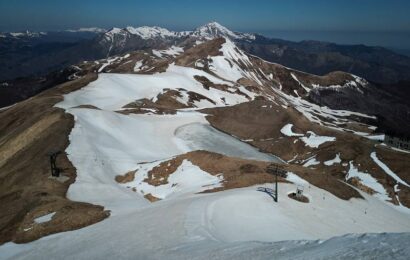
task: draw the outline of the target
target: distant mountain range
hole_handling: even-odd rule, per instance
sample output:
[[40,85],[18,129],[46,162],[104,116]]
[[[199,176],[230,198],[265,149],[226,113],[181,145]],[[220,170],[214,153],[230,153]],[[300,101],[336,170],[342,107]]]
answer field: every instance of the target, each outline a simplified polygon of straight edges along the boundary
[[189,39],[194,40],[207,40],[217,37],[227,37],[235,42],[248,53],[258,56],[268,61],[279,63],[292,68],[316,74],[321,75],[337,70],[352,73],[377,83],[388,84],[410,80],[410,58],[381,47],[372,47],[361,45],[342,45],[324,42],[312,41],[295,42],[269,38],[256,34],[234,32],[215,22],[211,22],[192,31],[173,32],[157,26],[151,27],[145,26],[139,27],[113,28],[109,30],[98,28],[84,28],[55,32],[32,32],[6,33],[0,34],[0,81],[6,81],[21,77],[45,75],[51,71],[60,69],[82,61],[100,59],[134,50],[156,48],[163,47]]

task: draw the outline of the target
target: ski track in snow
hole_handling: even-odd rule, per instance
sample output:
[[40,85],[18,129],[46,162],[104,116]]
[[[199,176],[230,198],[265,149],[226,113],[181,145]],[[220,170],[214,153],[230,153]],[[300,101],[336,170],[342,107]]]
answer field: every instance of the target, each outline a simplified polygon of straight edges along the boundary
[[[280,248],[286,248],[295,244],[300,246],[299,250],[306,250],[303,245],[315,243],[313,240],[321,239],[317,245],[325,243],[319,252],[326,256],[334,254],[332,247],[325,246],[328,238],[344,241],[348,244],[353,243],[357,237],[366,237],[370,235],[351,235],[340,238],[330,238],[348,233],[387,232],[401,232],[410,230],[410,224],[407,217],[375,198],[363,193],[364,199],[340,200],[333,195],[308,183],[290,172],[289,180],[296,184],[279,184],[279,203],[274,203],[271,197],[253,187],[225,191],[211,194],[189,195],[161,201],[151,204],[143,204],[133,210],[124,211],[96,224],[78,230],[51,235],[29,243],[20,245],[8,243],[0,247],[0,254],[5,259],[47,259],[65,256],[74,259],[116,258],[123,259],[133,256],[145,258],[158,258],[183,256],[194,259],[199,255],[209,255],[211,251],[222,258],[230,254],[223,249],[233,248],[233,253],[237,252],[236,245],[247,253],[264,253],[271,257],[282,254]],[[312,203],[301,203],[287,197],[287,193],[294,192],[299,185],[304,186],[304,193]],[[383,234],[372,235],[377,242],[385,236],[395,236],[397,235]],[[395,248],[406,248],[405,241],[395,244]],[[137,193],[134,197],[135,205],[142,199]],[[291,256],[292,252],[288,250],[286,256]],[[278,242],[285,240],[299,240],[295,241]],[[268,188],[272,185],[260,185]],[[343,250],[350,250],[350,245]],[[369,248],[367,244],[362,250]],[[273,251],[268,249],[277,248]]]

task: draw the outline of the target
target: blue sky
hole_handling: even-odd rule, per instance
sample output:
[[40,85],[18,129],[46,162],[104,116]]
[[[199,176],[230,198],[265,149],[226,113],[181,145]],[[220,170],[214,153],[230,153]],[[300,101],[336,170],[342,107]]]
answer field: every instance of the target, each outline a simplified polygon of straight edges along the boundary
[[115,1],[101,0],[73,0],[69,1],[57,0],[0,0],[0,31],[15,31],[28,29],[37,31],[58,30],[72,28],[96,26],[105,28],[114,27],[149,25],[157,25],[176,30],[190,30],[209,21],[217,21],[232,30],[269,33],[278,31],[295,32],[374,32],[384,34],[389,33],[410,34],[410,0],[263,0],[208,0],[192,1],[184,0],[146,0],[142,1],[120,0]]

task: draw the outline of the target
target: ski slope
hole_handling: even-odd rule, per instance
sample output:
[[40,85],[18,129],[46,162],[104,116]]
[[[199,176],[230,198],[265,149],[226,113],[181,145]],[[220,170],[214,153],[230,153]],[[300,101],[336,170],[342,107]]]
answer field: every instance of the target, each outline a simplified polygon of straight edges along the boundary
[[[180,257],[189,258],[200,258],[204,256],[211,256],[223,258],[242,251],[245,255],[261,254],[262,258],[284,253],[282,248],[295,247],[302,251],[305,245],[318,254],[324,256],[335,253],[326,245],[335,246],[334,238],[322,245],[318,244],[312,249],[312,243],[307,240],[325,239],[349,233],[388,232],[401,232],[410,230],[410,224],[407,217],[398,211],[394,211],[387,205],[373,197],[362,194],[367,200],[356,199],[342,201],[331,194],[311,185],[305,191],[312,203],[306,204],[295,201],[287,197],[287,193],[295,190],[296,184],[279,184],[279,203],[274,203],[271,197],[253,187],[226,191],[211,194],[189,195],[142,205],[131,210],[123,209],[100,223],[78,230],[51,235],[30,243],[19,245],[9,243],[0,247],[0,259],[53,259],[63,256],[69,259],[126,259],[132,256],[138,258],[151,259],[166,258],[176,259]],[[353,246],[360,248],[358,252],[348,248],[338,253],[343,254],[349,251],[354,256],[360,256],[360,251],[372,249],[371,245],[361,244]],[[394,246],[403,257],[408,250],[405,240],[399,240]],[[374,235],[373,247],[376,251],[379,244],[375,242],[383,239],[387,234]],[[356,240],[358,236],[346,236],[338,239],[348,244]],[[135,206],[143,198],[135,196]],[[290,249],[285,256],[293,256]],[[408,235],[400,235],[408,239]]]

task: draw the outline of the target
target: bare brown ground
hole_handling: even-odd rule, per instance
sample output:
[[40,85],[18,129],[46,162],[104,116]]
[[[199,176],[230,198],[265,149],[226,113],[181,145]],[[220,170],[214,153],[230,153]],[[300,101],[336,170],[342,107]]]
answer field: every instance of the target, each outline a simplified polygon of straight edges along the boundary
[[[76,229],[98,222],[107,217],[109,213],[104,211],[103,207],[68,200],[65,196],[69,185],[75,181],[76,171],[64,152],[57,159],[57,166],[63,169],[63,175],[67,177],[65,181],[59,181],[50,177],[49,159],[47,153],[53,150],[64,151],[68,144],[68,136],[74,124],[73,117],[53,105],[62,100],[62,95],[83,87],[91,81],[96,79],[96,74],[90,74],[80,79],[66,83],[46,91],[32,98],[17,104],[9,109],[0,112],[0,118],[0,168],[0,244],[10,241],[19,243],[28,242],[49,234]],[[51,221],[40,224],[34,224],[33,219],[50,212],[57,212]]]
[[[206,151],[195,151],[184,154],[175,157],[158,165],[148,172],[148,176],[144,181],[154,186],[164,185],[168,183],[168,177],[177,170],[177,168],[181,165],[183,160],[188,160],[205,171],[213,175],[223,175],[223,187],[216,188],[204,191],[205,193],[212,192],[216,192],[229,189],[247,187],[259,184],[273,183],[276,178],[265,170],[270,163],[261,161],[249,160],[238,158],[230,157],[223,155]],[[286,171],[290,171],[305,179],[314,185],[326,190],[332,193],[339,198],[347,200],[353,197],[362,198],[358,192],[331,175],[319,174],[310,169],[296,165],[282,165]],[[286,179],[279,177],[278,182],[287,182]]]
[[[380,160],[387,166],[397,175],[404,181],[408,184],[410,184],[410,154],[396,151],[384,146],[378,145],[375,150],[378,158]],[[410,208],[410,188],[404,185],[399,184],[398,188],[399,188],[398,196],[401,204],[405,205],[405,206]]]
[[[208,56],[216,56],[221,55],[223,54],[219,51],[223,43],[225,43],[225,39],[223,38],[218,38],[213,40],[212,40],[202,44],[196,46],[187,50],[181,55],[176,58],[175,64],[177,65],[190,67],[194,67],[196,61],[202,59],[207,59]],[[204,70],[208,70],[207,66]]]
[[371,195],[375,194],[375,191],[369,187],[362,184],[359,178],[355,177],[353,177],[349,179],[348,182],[349,183],[361,190]]
[[[142,51],[137,51],[129,53],[130,55],[128,58],[119,60],[112,63],[104,68],[103,72],[118,73],[144,74],[152,74],[160,72],[165,72],[168,67],[169,63],[169,59],[160,59],[151,55],[147,52],[140,50]],[[136,72],[134,70],[135,65],[137,61],[141,61],[144,67]]]
[[[377,154],[383,157],[383,161],[395,172],[404,179],[409,177],[407,164],[410,160],[410,155],[390,150],[384,153],[374,146],[378,143],[349,133],[330,129],[310,122],[297,111],[290,107],[286,109],[271,102],[259,100],[230,107],[207,109],[202,111],[208,114],[207,119],[214,127],[222,131],[233,135],[243,140],[253,140],[248,143],[262,150],[276,155],[285,160],[292,160],[291,165],[302,165],[309,158],[313,156],[322,163],[309,167],[312,173],[305,176],[308,181],[315,185],[323,188],[340,197],[349,197],[349,194],[343,196],[343,190],[337,190],[349,170],[349,162],[352,161],[359,170],[370,174],[382,184],[392,199],[392,203],[397,204],[394,188],[396,181],[382,170],[370,157],[371,152],[377,149]],[[288,123],[293,123],[293,132],[302,133],[312,131],[319,135],[331,136],[336,137],[336,141],[324,143],[317,148],[308,147],[296,137],[285,137],[279,130]],[[401,185],[403,189],[399,192],[399,197],[403,204],[408,203],[408,187]],[[323,162],[334,158],[339,152],[342,163],[327,167]],[[326,184],[321,183],[326,175],[340,181]],[[321,182],[317,181],[316,176],[320,176]]]
[[115,178],[116,182],[121,183],[125,183],[133,181],[135,177],[136,171],[131,171],[129,172],[128,172],[124,175],[117,175]]
[[[265,62],[259,58],[251,56],[250,58],[253,63],[264,72],[265,76],[266,75],[272,74],[273,79],[269,79],[268,81],[274,81],[276,85],[282,84],[282,91],[289,95],[296,96],[293,90],[297,90],[300,95],[304,95],[307,94],[306,90],[300,86],[298,82],[291,77],[291,73],[295,75],[299,81],[306,86],[310,86],[313,84],[317,84],[322,86],[335,85],[344,85],[345,83],[354,79],[350,74],[340,71],[332,72],[323,76],[319,76],[306,73],[291,69],[283,66],[279,64]],[[263,73],[259,75],[263,77]]]
[[151,202],[155,202],[161,200],[161,199],[154,196],[150,193],[149,193],[145,195],[144,194],[144,198],[145,198]]
[[[123,107],[124,109],[116,112],[123,114],[142,114],[146,113],[165,114],[175,114],[178,109],[189,108],[195,107],[195,102],[203,100],[207,100],[211,103],[215,104],[215,102],[208,98],[198,93],[181,89],[173,90],[175,89],[164,89],[163,93],[161,93],[157,96],[157,100],[154,102],[148,99],[142,99],[128,104]],[[182,103],[177,100],[183,97],[181,92],[184,92],[188,97],[187,103]]]

